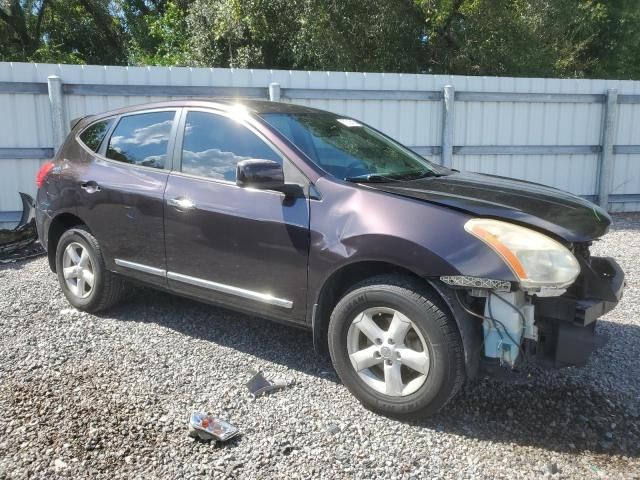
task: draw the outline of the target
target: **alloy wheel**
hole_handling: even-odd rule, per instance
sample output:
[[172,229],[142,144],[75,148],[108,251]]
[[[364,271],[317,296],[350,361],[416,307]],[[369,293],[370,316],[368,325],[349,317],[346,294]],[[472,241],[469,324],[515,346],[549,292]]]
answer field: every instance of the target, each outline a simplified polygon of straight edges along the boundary
[[89,296],[93,289],[95,279],[93,266],[87,248],[77,242],[71,242],[65,249],[62,260],[65,283],[71,293],[78,298],[85,298]]
[[430,356],[426,341],[414,322],[397,310],[385,307],[374,307],[363,311],[354,318],[347,333],[347,351],[353,367],[364,382],[379,393],[396,397],[403,397],[416,392],[426,381],[430,367]]

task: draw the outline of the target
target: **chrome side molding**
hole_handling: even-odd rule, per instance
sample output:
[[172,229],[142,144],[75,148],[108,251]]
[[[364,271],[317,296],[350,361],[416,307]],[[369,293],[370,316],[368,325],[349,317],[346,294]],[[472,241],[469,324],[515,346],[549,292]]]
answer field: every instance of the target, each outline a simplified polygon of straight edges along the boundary
[[270,295],[215,282],[210,281],[173,272],[167,272],[167,278],[200,287],[245,298],[256,301],[289,309],[293,308],[293,302],[288,300],[277,298]]
[[162,269],[146,265],[128,261],[120,259],[115,259],[116,265],[128,268],[155,275],[159,276],[166,277],[166,271]]
[[169,279],[219,292],[237,296],[251,300],[289,309],[293,308],[293,302],[289,300],[277,298],[270,295],[240,288],[178,273],[174,272],[168,272],[162,269],[121,259],[115,259],[116,265],[154,275],[165,277]]

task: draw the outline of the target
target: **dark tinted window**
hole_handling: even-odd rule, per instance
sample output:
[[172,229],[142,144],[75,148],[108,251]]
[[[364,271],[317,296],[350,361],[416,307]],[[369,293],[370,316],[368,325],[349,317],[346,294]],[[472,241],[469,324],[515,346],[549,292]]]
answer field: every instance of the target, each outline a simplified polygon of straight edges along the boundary
[[234,120],[220,115],[202,112],[189,112],[186,121],[182,155],[182,171],[186,173],[231,181],[235,181],[236,175],[236,165],[239,161],[251,158],[272,160],[282,163],[282,158],[259,137],[247,128]]
[[167,147],[175,112],[171,111],[163,111],[126,116],[121,118],[109,140],[106,156],[111,159],[127,163],[157,168],[164,168],[167,155]]
[[96,123],[90,126],[86,129],[80,134],[80,138],[85,145],[93,151],[96,152],[99,148],[100,145],[112,123],[113,119],[108,119],[103,121]]

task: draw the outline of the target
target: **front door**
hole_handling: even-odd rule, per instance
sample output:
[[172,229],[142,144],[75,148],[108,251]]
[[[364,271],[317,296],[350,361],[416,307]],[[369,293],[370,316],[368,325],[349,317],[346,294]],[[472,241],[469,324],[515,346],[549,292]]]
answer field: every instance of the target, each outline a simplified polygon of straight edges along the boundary
[[176,151],[181,159],[169,177],[165,193],[165,239],[167,262],[167,276],[170,287],[180,292],[265,316],[292,321],[304,321],[306,308],[307,265],[309,249],[309,205],[307,197],[287,198],[280,192],[242,188],[235,185],[236,164],[242,159],[255,158],[274,160],[283,164],[286,182],[304,183],[302,175],[254,129],[242,121],[213,111],[190,109],[183,113]]
[[[111,267],[143,280],[166,286],[164,240],[163,197],[171,163],[172,139],[175,135],[177,109],[163,109],[129,114],[103,121],[93,125],[80,134],[80,139],[88,150],[96,150],[82,168],[78,169],[79,215],[84,219],[106,253],[107,259],[113,259],[114,263]],[[104,139],[97,139],[95,134],[104,135]]]

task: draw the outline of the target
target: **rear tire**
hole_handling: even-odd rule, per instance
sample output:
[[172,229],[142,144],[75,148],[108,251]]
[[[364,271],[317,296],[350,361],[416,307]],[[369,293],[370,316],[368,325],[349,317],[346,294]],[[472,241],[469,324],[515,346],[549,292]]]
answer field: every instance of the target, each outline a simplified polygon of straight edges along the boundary
[[126,284],[122,278],[106,268],[100,246],[97,240],[85,226],[76,226],[64,232],[60,238],[56,251],[56,270],[59,282],[65,296],[71,305],[80,310],[92,313],[107,309],[118,303],[125,294]]
[[363,405],[372,411],[397,418],[419,418],[434,414],[456,395],[465,380],[463,345],[456,322],[442,305],[440,297],[419,280],[399,275],[381,275],[357,284],[338,302],[331,316],[328,332],[329,349],[334,366],[342,382]]

